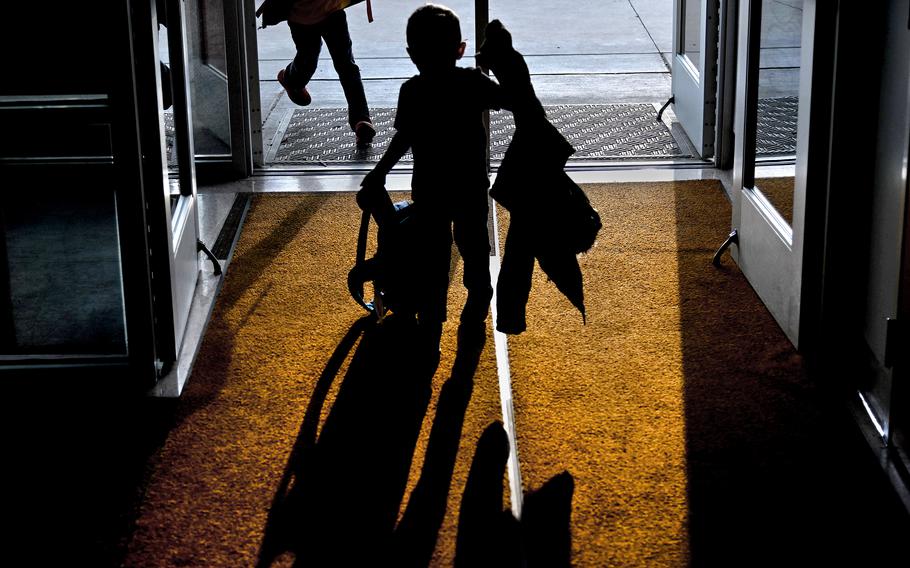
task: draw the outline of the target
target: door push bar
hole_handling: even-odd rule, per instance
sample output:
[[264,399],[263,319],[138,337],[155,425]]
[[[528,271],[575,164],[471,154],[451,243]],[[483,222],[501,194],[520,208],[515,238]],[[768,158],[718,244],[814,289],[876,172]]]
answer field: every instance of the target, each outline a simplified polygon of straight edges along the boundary
[[218,260],[215,255],[211,252],[201,239],[197,239],[197,252],[203,252],[206,256],[212,263],[213,267],[214,275],[218,276],[222,274],[222,269],[220,264]]
[[731,244],[735,244],[738,245],[738,234],[737,229],[733,229],[724,242],[716,252],[713,257],[712,264],[716,267],[720,267],[720,259],[724,252],[728,249]]
[[675,96],[671,96],[663,106],[659,110],[656,116],[656,122],[660,122],[662,118],[662,115],[666,109],[669,105],[675,102]]

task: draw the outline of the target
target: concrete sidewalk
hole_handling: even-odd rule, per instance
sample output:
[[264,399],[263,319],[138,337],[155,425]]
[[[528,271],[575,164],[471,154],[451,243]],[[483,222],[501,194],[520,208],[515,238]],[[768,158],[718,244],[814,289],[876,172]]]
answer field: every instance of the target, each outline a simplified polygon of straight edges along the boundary
[[[672,0],[608,0],[576,2],[555,13],[551,3],[504,0],[491,4],[490,19],[499,18],[511,30],[516,48],[527,57],[532,74],[542,79],[534,81],[544,104],[608,102],[642,101],[645,94],[669,90],[669,69],[664,60],[671,44]],[[406,54],[405,27],[408,16],[421,3],[377,0],[373,7],[375,22],[367,23],[365,3],[348,9],[347,14],[356,57],[366,84],[368,98],[373,106],[394,106],[397,101],[397,90],[403,80],[415,74],[416,70]],[[265,94],[274,89],[277,72],[293,58],[295,50],[286,25],[280,24],[259,31],[259,71]],[[325,51],[311,87],[315,105],[345,106],[337,84],[337,79]],[[469,55],[475,51],[473,0],[454,0],[447,4],[460,15]],[[627,84],[631,77],[640,78],[634,87]],[[567,77],[571,75],[572,89],[565,88]],[[572,30],[571,35],[557,30]],[[467,57],[463,64],[473,64]]]

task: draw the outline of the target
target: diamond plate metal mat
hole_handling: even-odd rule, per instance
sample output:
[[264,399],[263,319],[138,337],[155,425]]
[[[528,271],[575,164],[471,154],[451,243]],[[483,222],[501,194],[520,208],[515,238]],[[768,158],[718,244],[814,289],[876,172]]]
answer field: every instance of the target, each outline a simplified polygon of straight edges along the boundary
[[[657,108],[652,104],[595,104],[589,105],[559,105],[546,107],[549,119],[577,150],[570,160],[616,160],[669,159],[691,157],[689,153],[682,150],[665,124],[656,120]],[[364,149],[356,149],[354,136],[348,126],[346,109],[336,108],[294,109],[286,121],[286,126],[278,131],[275,139],[280,141],[269,161],[274,164],[339,164],[378,160],[387,146],[392,135],[395,108],[373,108],[371,114],[378,133],[371,146]],[[515,129],[510,112],[491,112],[491,160],[501,160]],[[409,153],[402,161],[412,160]]]
[[795,154],[796,150],[798,115],[798,97],[759,98],[757,113],[756,155],[761,156],[790,155]]

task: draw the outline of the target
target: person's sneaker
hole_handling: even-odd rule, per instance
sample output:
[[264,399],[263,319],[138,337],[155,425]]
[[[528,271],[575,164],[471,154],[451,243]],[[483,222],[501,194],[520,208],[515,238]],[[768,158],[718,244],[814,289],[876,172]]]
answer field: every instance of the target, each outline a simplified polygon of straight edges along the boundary
[[298,89],[292,89],[287,86],[285,82],[285,76],[286,70],[282,68],[278,73],[277,78],[278,82],[285,90],[290,100],[300,106],[307,106],[313,101],[306,87]]
[[376,132],[375,127],[368,121],[361,121],[356,124],[354,129],[356,137],[356,142],[358,147],[363,147],[370,144],[374,139]]

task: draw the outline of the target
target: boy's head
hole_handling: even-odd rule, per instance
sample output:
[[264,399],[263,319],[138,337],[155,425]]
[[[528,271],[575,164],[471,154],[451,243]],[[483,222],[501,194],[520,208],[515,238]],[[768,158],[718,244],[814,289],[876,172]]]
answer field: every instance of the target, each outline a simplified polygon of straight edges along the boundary
[[432,69],[454,66],[456,61],[462,57],[466,46],[462,40],[459,19],[453,11],[446,7],[434,4],[427,4],[415,10],[408,20],[406,32],[409,56],[421,72]]

